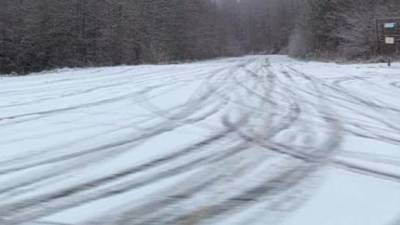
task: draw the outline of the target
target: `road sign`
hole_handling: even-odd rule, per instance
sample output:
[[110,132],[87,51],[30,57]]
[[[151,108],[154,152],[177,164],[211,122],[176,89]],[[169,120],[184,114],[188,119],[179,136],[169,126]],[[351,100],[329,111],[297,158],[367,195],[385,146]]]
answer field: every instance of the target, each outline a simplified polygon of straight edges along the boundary
[[383,18],[381,19],[377,19],[376,22],[377,47],[377,52],[382,55],[391,56],[400,54],[400,18]]
[[395,38],[393,37],[385,37],[385,44],[387,44],[394,45],[395,43]]
[[396,23],[385,23],[384,26],[384,28],[388,29],[392,29],[396,27]]

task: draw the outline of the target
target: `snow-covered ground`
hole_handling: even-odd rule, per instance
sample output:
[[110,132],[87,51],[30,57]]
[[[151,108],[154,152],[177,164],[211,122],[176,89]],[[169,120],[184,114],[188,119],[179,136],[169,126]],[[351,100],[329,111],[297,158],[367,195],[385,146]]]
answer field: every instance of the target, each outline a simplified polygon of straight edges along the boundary
[[313,225],[400,225],[400,64],[389,68],[382,64],[340,65],[329,63],[301,62],[282,56],[248,56],[248,57],[213,60],[183,65],[137,66],[67,70],[21,77],[0,77],[0,225],[58,225],[209,224],[238,225],[256,224]]

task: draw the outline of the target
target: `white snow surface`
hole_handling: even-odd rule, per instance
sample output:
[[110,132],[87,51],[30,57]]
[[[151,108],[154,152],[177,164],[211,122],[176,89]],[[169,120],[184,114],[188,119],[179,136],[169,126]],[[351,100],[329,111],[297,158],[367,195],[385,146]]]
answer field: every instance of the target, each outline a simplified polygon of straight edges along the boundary
[[333,63],[305,62],[282,56],[247,56],[176,65],[152,65],[60,70],[21,77],[0,77],[0,225],[109,225],[164,224],[285,225],[400,225],[400,63],[389,68],[383,64],[340,65]]

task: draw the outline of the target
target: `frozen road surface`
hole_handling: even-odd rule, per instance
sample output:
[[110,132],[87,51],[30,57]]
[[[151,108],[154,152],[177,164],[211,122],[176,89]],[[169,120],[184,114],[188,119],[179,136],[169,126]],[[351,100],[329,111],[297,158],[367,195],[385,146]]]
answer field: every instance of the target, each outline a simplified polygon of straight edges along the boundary
[[197,224],[210,225],[395,225],[400,224],[400,64],[389,68],[382,64],[346,65],[297,61],[284,56],[248,56],[248,57],[213,60],[183,65],[137,66],[67,70],[62,70],[22,77],[0,77],[0,225],[193,225]]

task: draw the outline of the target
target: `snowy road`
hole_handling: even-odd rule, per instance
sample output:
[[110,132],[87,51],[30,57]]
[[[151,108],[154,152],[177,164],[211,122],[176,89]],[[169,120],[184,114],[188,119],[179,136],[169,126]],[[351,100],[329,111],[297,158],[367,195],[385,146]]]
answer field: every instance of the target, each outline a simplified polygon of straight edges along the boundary
[[400,64],[387,69],[384,65],[345,65],[299,62],[283,56],[248,56],[248,57],[213,60],[184,65],[144,66],[67,70],[23,77],[0,77],[0,225],[68,225],[227,224],[344,225],[400,225]]

